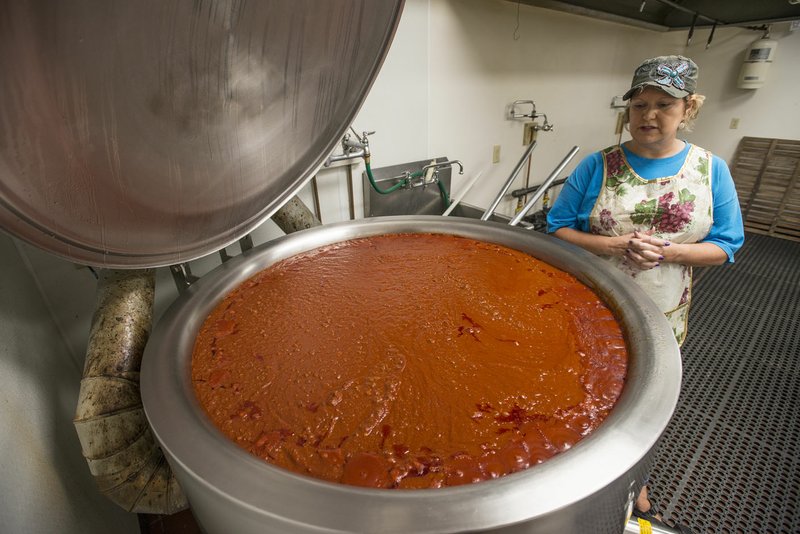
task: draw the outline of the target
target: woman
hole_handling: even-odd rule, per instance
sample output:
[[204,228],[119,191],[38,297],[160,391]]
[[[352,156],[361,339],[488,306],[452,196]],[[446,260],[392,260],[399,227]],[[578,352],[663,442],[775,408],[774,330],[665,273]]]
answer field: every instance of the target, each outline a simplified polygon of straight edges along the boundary
[[633,278],[663,310],[672,326],[679,344],[686,338],[688,310],[691,299],[691,267],[731,263],[744,238],[740,208],[730,171],[723,160],[703,149],[678,138],[680,130],[689,130],[705,98],[695,93],[698,68],[692,60],[681,56],[664,56],[646,60],[635,72],[631,88],[622,98],[631,101],[625,115],[633,139],[590,155],[581,162],[569,178],[547,217],[549,232],[607,259]]
[[[740,208],[730,171],[722,159],[679,138],[680,131],[689,131],[705,97],[696,93],[698,67],[691,59],[680,56],[663,56],[645,60],[635,71],[630,90],[622,97],[630,102],[625,114],[632,140],[594,153],[584,159],[570,176],[548,215],[548,232],[603,257],[633,278],[665,313],[679,344],[685,340],[691,293],[692,267],[716,265],[734,261],[734,253],[743,245],[744,235]],[[644,487],[636,504],[640,511],[647,512],[651,506]]]

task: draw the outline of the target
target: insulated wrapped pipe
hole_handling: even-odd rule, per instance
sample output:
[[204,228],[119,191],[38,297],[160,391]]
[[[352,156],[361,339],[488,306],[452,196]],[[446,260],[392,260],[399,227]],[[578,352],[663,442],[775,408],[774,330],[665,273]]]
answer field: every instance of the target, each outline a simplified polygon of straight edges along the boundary
[[139,386],[139,374],[142,357],[151,329],[155,283],[155,272],[149,270],[100,270],[95,311],[92,321],[83,375],[74,423],[88,465],[102,493],[125,510],[133,513],[170,514],[187,508],[188,503],[153,435],[143,410]]
[[321,223],[304,203],[295,195],[275,213],[271,218],[279,227],[284,233],[288,234],[305,229],[321,225]]

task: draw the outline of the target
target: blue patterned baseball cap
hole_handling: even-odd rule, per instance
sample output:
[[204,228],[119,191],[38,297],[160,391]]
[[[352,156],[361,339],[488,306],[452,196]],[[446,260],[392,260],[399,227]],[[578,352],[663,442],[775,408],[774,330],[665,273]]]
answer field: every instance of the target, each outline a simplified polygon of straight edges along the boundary
[[623,100],[628,100],[639,90],[647,86],[652,86],[658,88],[676,98],[682,98],[695,93],[698,73],[698,66],[689,58],[677,55],[661,56],[645,60],[635,71],[630,89],[623,95]]

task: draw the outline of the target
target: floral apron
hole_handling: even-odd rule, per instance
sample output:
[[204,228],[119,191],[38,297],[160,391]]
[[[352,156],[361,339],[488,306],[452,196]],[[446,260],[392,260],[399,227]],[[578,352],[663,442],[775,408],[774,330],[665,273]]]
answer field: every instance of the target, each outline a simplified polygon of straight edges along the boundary
[[[638,231],[642,233],[650,231],[654,236],[676,243],[693,243],[702,239],[708,234],[713,222],[713,205],[710,182],[712,157],[710,153],[692,144],[683,166],[676,175],[650,180],[640,177],[629,165],[620,146],[609,147],[601,152],[604,164],[604,177],[600,192],[589,218],[591,233],[600,235],[616,236]],[[641,270],[625,256],[603,257],[634,279],[666,315],[680,346],[686,337],[689,306],[691,301],[692,269],[686,265],[666,263],[649,270]]]

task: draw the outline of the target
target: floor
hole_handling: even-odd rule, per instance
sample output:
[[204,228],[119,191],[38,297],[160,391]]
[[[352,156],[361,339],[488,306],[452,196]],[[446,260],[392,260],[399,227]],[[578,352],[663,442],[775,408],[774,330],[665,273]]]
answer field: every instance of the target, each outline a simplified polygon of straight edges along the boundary
[[[684,378],[677,410],[657,448],[651,476],[651,496],[669,523],[680,522],[699,534],[787,534],[800,532],[800,415],[800,243],[748,233],[745,244],[731,265],[696,270],[689,336],[683,348]],[[200,532],[189,510],[172,516],[140,516],[141,534],[194,534]]]
[[733,265],[707,268],[696,274],[689,334],[683,348],[684,378],[677,410],[658,446],[651,478],[652,496],[666,518],[689,526],[697,533],[787,534],[800,532],[800,415],[800,243],[749,233]]

